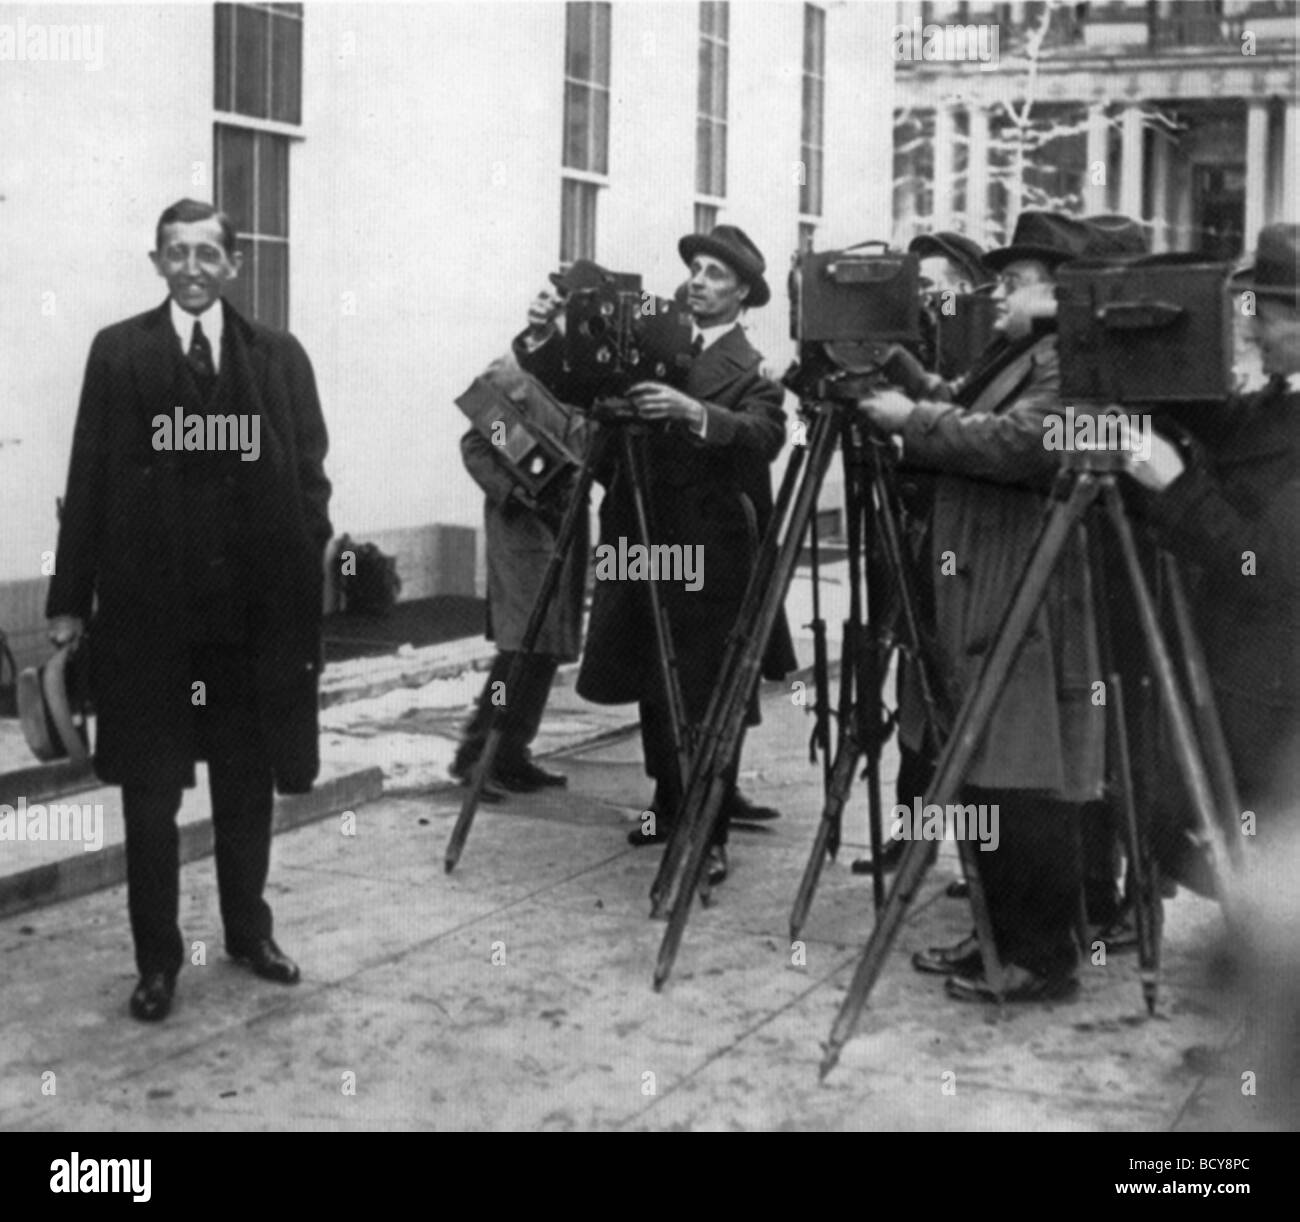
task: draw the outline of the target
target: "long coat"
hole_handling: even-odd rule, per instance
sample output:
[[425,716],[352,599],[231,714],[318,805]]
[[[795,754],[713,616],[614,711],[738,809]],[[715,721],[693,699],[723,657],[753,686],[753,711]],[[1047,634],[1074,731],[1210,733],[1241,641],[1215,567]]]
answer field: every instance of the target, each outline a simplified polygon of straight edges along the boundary
[[[702,588],[693,591],[674,581],[661,585],[689,715],[701,716],[708,702],[772,506],[770,465],[784,444],[783,389],[759,374],[760,357],[738,325],[703,351],[688,368],[683,391],[704,404],[707,420],[703,439],[678,423],[650,430],[643,439],[653,542],[702,549]],[[577,692],[595,703],[623,703],[641,699],[660,683],[645,582],[597,580]],[[636,543],[640,536],[625,472],[620,462],[601,505],[601,544]],[[762,674],[781,679],[796,666],[787,622],[782,612],[765,647]]]
[[[520,649],[526,626],[557,542],[553,528],[510,496],[515,484],[494,452],[493,443],[474,428],[462,437],[461,450],[466,469],[485,494],[484,513],[488,616],[487,635],[503,652]],[[566,663],[577,659],[581,646],[581,623],[589,546],[588,514],[583,513],[557,590],[533,650],[537,653],[551,655]],[[584,422],[576,412],[571,413],[569,431],[562,440],[580,456],[585,445]],[[522,376],[517,359],[500,362],[489,374],[508,383]],[[557,512],[565,506],[571,481],[551,495]]]
[[[93,340],[80,399],[47,616],[73,615],[88,621],[91,685],[98,716],[94,763],[98,776],[108,783],[192,787],[196,746],[190,674],[189,600],[185,580],[191,543],[181,462],[190,456],[153,448],[155,415],[171,416],[179,403],[193,413],[193,388],[165,301],[161,307],[106,328]],[[250,537],[257,539],[237,580],[255,580],[262,613],[246,639],[263,735],[280,792],[309,791],[319,769],[317,703],[320,672],[323,552],[332,532],[327,511],[330,487],[322,466],[328,443],[311,365],[298,341],[245,319],[224,302],[224,335],[220,401],[206,410],[260,415],[260,456],[248,468]]]
[[[1044,446],[1044,420],[1059,413],[1059,367],[1054,334],[1009,347],[993,368],[982,371],[981,388],[966,408],[935,403],[918,403],[903,430],[903,462],[941,472],[936,482],[932,542],[938,644],[954,713],[973,685],[1037,537],[1047,503],[1044,494],[1058,470],[1060,455]],[[964,781],[988,788],[1036,789],[1066,800],[1085,801],[1100,797],[1104,773],[1105,705],[1093,703],[1094,682],[1103,680],[1082,530],[1064,554]]]
[[1159,496],[1141,496],[1147,514],[1161,529],[1161,540],[1194,568],[1199,583],[1192,597],[1200,637],[1243,801],[1258,808],[1280,803],[1291,809],[1300,779],[1300,392],[1269,387],[1237,403],[1207,465],[1193,465]]

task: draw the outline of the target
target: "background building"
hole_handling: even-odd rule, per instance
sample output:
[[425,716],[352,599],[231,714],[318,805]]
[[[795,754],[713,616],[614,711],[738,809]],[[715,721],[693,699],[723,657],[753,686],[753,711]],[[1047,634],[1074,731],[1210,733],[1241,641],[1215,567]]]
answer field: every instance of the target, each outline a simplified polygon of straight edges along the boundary
[[1148,222],[1153,250],[1202,251],[1216,258],[1236,258],[1264,223],[1298,216],[1297,7],[1293,0],[1120,0],[1110,3],[961,3],[942,1],[897,5],[902,26],[989,26],[999,31],[997,63],[953,59],[903,60],[898,64],[895,187],[896,236],[905,241],[921,230],[956,228],[990,244],[1005,240],[1021,207],[1061,207],[1084,214],[1116,211]]
[[889,234],[892,99],[891,4],[476,3],[0,6],[0,404],[0,626],[17,633],[20,652],[39,642],[42,553],[52,551],[79,386],[90,341],[99,327],[156,305],[166,292],[146,259],[159,210],[179,197],[214,198],[235,216],[246,261],[235,298],[256,317],[294,331],[313,359],[330,433],[335,526],[400,551],[406,595],[473,590],[480,495],[461,467],[458,440],[465,424],[452,400],[522,326],[528,301],[558,262],[584,255],[644,277],[647,287],[667,295],[685,276],[675,248],[680,234],[724,220],[746,228],[769,258],[775,299],[751,320],[754,341],[778,371],[790,359],[784,280],[790,254],[800,242],[826,247]]

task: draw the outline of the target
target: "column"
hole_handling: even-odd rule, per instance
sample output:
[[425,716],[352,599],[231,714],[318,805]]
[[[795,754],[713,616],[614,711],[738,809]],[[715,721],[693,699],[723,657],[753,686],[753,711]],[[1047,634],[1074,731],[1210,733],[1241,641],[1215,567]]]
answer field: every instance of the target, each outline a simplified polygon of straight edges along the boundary
[[1265,206],[1267,179],[1268,110],[1265,99],[1251,98],[1247,105],[1246,140],[1245,197],[1243,242],[1246,250],[1253,249],[1260,229],[1265,224]]
[[1121,168],[1119,188],[1119,213],[1135,219],[1141,218],[1143,209],[1143,148],[1144,134],[1141,107],[1129,104],[1123,111],[1121,122]]
[[[1108,212],[1106,176],[1109,172],[1108,155],[1108,128],[1105,103],[1097,102],[1089,105],[1086,134],[1087,145],[1083,193],[1085,214],[1095,214]],[[1098,166],[1100,166],[1100,182],[1096,181],[1098,177]]]
[[989,111],[984,105],[976,104],[969,109],[969,133],[967,167],[966,213],[966,234],[982,244],[986,241],[989,177]]
[[1170,168],[1169,141],[1157,132],[1154,136],[1151,145],[1152,196],[1150,238],[1150,248],[1153,253],[1162,253],[1171,249],[1171,239],[1169,231]]
[[[1297,143],[1300,139],[1300,103],[1290,100],[1285,103],[1283,114],[1282,179],[1281,188],[1281,215],[1278,219],[1294,223],[1300,221],[1300,183],[1296,180],[1300,172],[1300,163],[1297,156]],[[1248,247],[1254,243],[1253,235],[1247,242]]]
[[937,230],[952,229],[952,208],[954,168],[953,150],[955,131],[952,104],[945,101],[936,106],[933,145],[933,163],[934,171],[932,199],[932,229]]

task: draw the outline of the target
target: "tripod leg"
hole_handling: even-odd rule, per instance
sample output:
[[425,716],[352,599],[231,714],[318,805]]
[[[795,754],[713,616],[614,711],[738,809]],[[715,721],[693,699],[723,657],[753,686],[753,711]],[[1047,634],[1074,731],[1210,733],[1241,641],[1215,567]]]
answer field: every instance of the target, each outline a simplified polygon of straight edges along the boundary
[[1227,888],[1233,876],[1231,857],[1214,809],[1214,795],[1192,721],[1181,693],[1171,658],[1140,563],[1120,492],[1112,477],[1104,487],[1107,511],[1118,537],[1138,609],[1141,626],[1152,662],[1161,697],[1171,724],[1173,743],[1179,765],[1187,784],[1197,822],[1200,843],[1209,849],[1209,863],[1229,928],[1240,928],[1235,912],[1237,896]]
[[[962,704],[952,731],[944,744],[924,803],[945,805],[953,799],[979,745],[1053,573],[1069,539],[1101,488],[1096,477],[1087,471],[1075,475],[1067,500],[1055,504],[1047,515],[1028,562],[1019,579],[975,683]],[[907,908],[928,866],[929,846],[920,840],[909,843],[885,906],[862,953],[847,994],[831,1030],[820,1071],[823,1080],[837,1062],[897,936]],[[987,983],[998,993],[1002,991],[1004,971],[998,955],[978,869],[967,875]],[[963,851],[963,867],[974,854]]]
[[[556,541],[528,619],[520,647],[513,659],[506,681],[507,701],[520,684],[528,654],[532,654],[556,593],[580,526],[581,518],[587,511],[587,502],[594,476],[597,448],[604,443],[598,436],[587,449],[574,491],[566,509]],[[444,864],[445,872],[450,873],[457,864],[469,835],[485,781],[490,776],[503,736],[504,712],[502,706],[495,706],[488,734],[445,851]]]
[[830,462],[836,438],[835,419],[841,408],[829,404],[813,425],[804,473],[793,501],[789,524],[771,561],[755,566],[745,601],[758,600],[753,617],[738,619],[734,635],[743,645],[733,668],[724,676],[704,728],[702,745],[694,760],[679,835],[685,835],[682,866],[672,878],[664,902],[672,909],[655,970],[655,989],[660,989],[671,971],[703,868],[707,846],[722,802],[721,774],[742,742],[746,708],[758,678],[765,646],[789,587],[812,509]]
[[[1172,608],[1184,665],[1190,702],[1221,814],[1227,820],[1238,818],[1242,807],[1226,739],[1214,699],[1205,658],[1193,622],[1180,570],[1173,556],[1161,551],[1160,560]],[[1226,839],[1229,850],[1238,866],[1241,862],[1240,841],[1236,836]]]
[[1158,901],[1147,839],[1142,833],[1134,793],[1128,738],[1128,726],[1121,675],[1115,671],[1109,677],[1113,714],[1111,720],[1112,746],[1116,754],[1115,769],[1122,799],[1127,850],[1132,876],[1135,882],[1134,909],[1139,941],[1139,968],[1143,996],[1149,1014],[1154,1016],[1158,1002],[1160,958],[1160,925]]

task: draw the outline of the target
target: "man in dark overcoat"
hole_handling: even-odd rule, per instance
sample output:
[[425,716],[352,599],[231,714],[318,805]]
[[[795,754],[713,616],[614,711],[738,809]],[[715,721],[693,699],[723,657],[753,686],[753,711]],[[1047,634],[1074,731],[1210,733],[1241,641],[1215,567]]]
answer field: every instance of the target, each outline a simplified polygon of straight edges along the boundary
[[[762,535],[773,510],[770,467],[785,442],[784,390],[760,374],[761,355],[749,343],[739,319],[743,309],[762,307],[770,298],[762,254],[741,229],[720,224],[709,235],[691,234],[680,239],[678,251],[690,270],[686,301],[693,318],[693,354],[680,390],[659,382],[641,382],[628,392],[642,421],[652,424],[644,442],[653,543],[701,550],[702,585],[688,590],[686,582],[665,582],[661,588],[675,648],[687,722],[698,725],[706,713]],[[629,837],[634,844],[665,842],[681,796],[644,582],[597,579],[577,691],[595,703],[639,702],[646,772],[655,782],[654,825],[635,828]],[[601,506],[601,545],[634,544],[639,537],[625,469],[617,468]],[[796,666],[788,628],[782,613],[764,652],[763,677],[781,678]],[[709,874],[716,880],[725,877],[727,821],[738,816],[735,787],[738,759],[728,765],[730,800],[724,804]],[[757,701],[751,707],[749,724],[757,723]]]
[[232,223],[210,205],[184,199],[161,214],[151,259],[170,290],[163,305],[100,331],[92,344],[79,407],[47,613],[56,645],[88,635],[92,692],[98,718],[94,765],[101,780],[122,786],[126,838],[128,902],[140,980],[129,1001],[133,1015],[148,1022],[166,1017],[184,954],[178,919],[179,868],[176,818],[184,789],[194,787],[196,760],[208,762],[220,902],[227,952],[266,979],[294,984],[300,971],[272,939],[272,914],[263,896],[269,863],[273,794],[309,792],[318,774],[317,690],[322,661],[320,627],[330,484],[322,468],[328,441],[310,362],[296,339],[244,319],[220,296],[241,265]]
[[[938,472],[932,534],[938,645],[954,711],[969,693],[1039,533],[1048,491],[1062,456],[1045,444],[1047,420],[1061,412],[1055,328],[1054,273],[1061,263],[1088,252],[1093,231],[1068,217],[1031,211],[1021,214],[1010,246],[989,253],[985,264],[999,274],[997,338],[964,382],[956,403],[914,402],[898,391],[883,391],[862,403],[877,426],[901,437],[902,462]],[[1082,532],[1066,548],[964,779],[962,802],[998,807],[1000,842],[994,851],[977,853],[1000,955],[1011,965],[1007,1001],[1062,1000],[1078,991],[1075,922],[1082,879],[1075,821],[1079,805],[1101,798],[1104,775],[1105,708],[1091,699],[1102,666]],[[966,1001],[991,998],[974,938],[950,947],[932,948],[913,959],[919,969],[948,975],[948,994]]]

